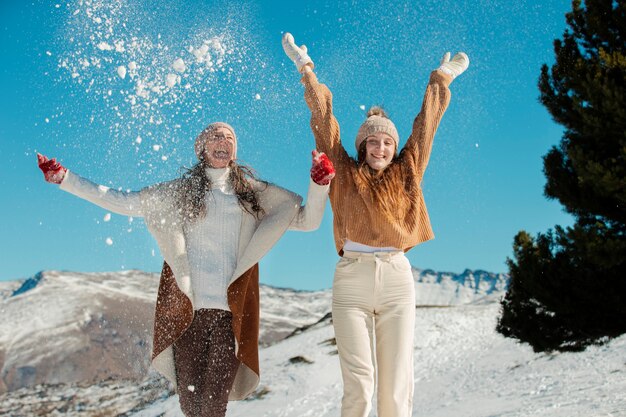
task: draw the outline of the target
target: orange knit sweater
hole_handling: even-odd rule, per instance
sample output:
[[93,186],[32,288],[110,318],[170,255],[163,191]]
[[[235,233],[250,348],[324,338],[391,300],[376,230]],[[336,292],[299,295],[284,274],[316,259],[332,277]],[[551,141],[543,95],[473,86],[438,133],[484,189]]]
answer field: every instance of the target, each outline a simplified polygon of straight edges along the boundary
[[318,150],[326,153],[335,166],[336,176],[331,183],[330,192],[330,200],[334,216],[333,226],[336,249],[342,256],[344,243],[348,240],[375,247],[393,247],[402,248],[405,252],[415,246],[434,237],[421,189],[421,183],[431,152],[434,136],[441,119],[449,103],[451,94],[448,87],[452,80],[450,76],[438,71],[433,71],[424,97],[421,110],[414,121],[411,135],[398,157],[387,168],[401,171],[402,184],[397,184],[398,189],[405,187],[415,190],[420,194],[414,200],[413,212],[415,217],[412,221],[401,222],[388,219],[376,206],[369,190],[359,190],[354,179],[357,174],[357,164],[346,152],[340,140],[340,131],[338,123],[332,112],[332,94],[326,85],[319,83],[315,74],[311,71],[304,74],[302,81],[305,87],[305,99],[311,111],[311,126]]

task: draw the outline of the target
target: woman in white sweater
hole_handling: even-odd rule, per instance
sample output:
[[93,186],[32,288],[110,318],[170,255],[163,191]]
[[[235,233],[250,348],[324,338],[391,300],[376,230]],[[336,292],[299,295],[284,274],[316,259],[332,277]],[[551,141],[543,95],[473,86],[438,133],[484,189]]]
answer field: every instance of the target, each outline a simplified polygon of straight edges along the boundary
[[334,170],[326,155],[314,152],[310,186],[306,206],[301,206],[301,197],[289,191],[257,179],[250,170],[236,162],[237,138],[234,129],[226,123],[218,122],[210,125],[200,133],[195,142],[195,151],[200,161],[179,179],[147,187],[137,192],[120,192],[93,183],[69,171],[54,160],[38,154],[39,166],[48,182],[60,184],[60,188],[111,211],[124,215],[144,217],[147,227],[157,242],[165,261],[156,305],[152,365],[177,386],[182,410],[187,416],[224,417],[228,400],[243,399],[255,390],[259,380],[258,349],[259,302],[258,297],[258,262],[287,230],[311,231],[320,224]]

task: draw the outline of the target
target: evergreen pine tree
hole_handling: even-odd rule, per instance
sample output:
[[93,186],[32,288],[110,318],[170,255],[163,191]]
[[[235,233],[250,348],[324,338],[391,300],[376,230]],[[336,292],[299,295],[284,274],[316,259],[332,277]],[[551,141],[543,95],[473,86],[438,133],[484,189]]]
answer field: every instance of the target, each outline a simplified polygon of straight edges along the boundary
[[514,239],[514,259],[507,260],[511,277],[510,286],[502,303],[502,313],[496,329],[503,334],[531,344],[535,351],[558,350],[580,350],[593,343],[598,343],[626,332],[626,1],[607,0],[573,0],[572,11],[566,14],[568,27],[562,38],[554,41],[556,63],[550,68],[543,66],[539,81],[540,99],[555,121],[563,126],[565,131],[559,145],[554,147],[544,156],[545,194],[548,198],[557,199],[575,219],[575,225],[567,228],[558,227],[534,238],[522,230]]

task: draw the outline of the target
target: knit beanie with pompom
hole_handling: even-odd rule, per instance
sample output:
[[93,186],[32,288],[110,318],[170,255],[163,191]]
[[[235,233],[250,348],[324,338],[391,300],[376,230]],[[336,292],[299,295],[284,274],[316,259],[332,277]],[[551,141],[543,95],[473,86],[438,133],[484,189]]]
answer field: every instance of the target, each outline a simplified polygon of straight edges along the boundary
[[367,119],[360,127],[356,136],[355,145],[358,153],[361,144],[366,138],[378,132],[384,133],[390,136],[394,140],[396,147],[396,151],[398,150],[399,142],[399,136],[396,128],[393,122],[388,117],[385,111],[380,106],[372,106],[367,113]]

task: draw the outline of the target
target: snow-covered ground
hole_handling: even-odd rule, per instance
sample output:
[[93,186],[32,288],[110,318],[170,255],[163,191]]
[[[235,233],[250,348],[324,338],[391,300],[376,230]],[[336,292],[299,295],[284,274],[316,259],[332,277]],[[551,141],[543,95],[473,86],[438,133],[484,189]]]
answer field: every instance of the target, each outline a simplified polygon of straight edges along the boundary
[[[602,347],[592,347],[581,353],[534,354],[531,349],[496,333],[494,329],[499,309],[498,304],[461,306],[446,308],[416,308],[415,365],[415,388],[413,417],[510,417],[561,416],[565,417],[626,416],[626,335]],[[332,327],[326,323],[316,328],[267,348],[261,351],[262,377],[259,399],[230,403],[227,415],[233,417],[324,417],[339,416],[342,387],[336,350],[330,341],[333,336]],[[133,415],[137,417],[181,416],[176,406],[177,397],[173,396]],[[304,357],[310,362],[291,363],[291,358]]]
[[[494,330],[499,311],[498,301],[506,285],[506,276],[467,270],[460,275],[414,270],[416,286],[415,385],[413,416],[445,417],[546,416],[582,417],[626,415],[626,336],[579,353],[535,354],[529,347],[504,338]],[[141,324],[124,322],[129,318],[121,313],[123,303],[111,303],[113,299],[144,305],[143,309],[134,311],[134,320],[151,313],[158,276],[137,271],[102,274],[87,274],[51,271],[39,274],[27,284],[13,282],[0,285],[0,361],[2,381],[17,383],[11,376],[22,373],[22,388],[8,384],[9,392],[0,396],[0,415],[100,416],[179,417],[178,397],[172,394],[167,383],[153,372],[137,374],[132,378],[116,377],[119,365],[134,355],[125,344],[132,340],[131,333],[123,328],[151,329],[151,319]],[[265,342],[260,352],[262,374],[260,387],[251,399],[229,403],[228,416],[282,417],[339,416],[342,386],[330,317],[330,291],[306,292],[262,286],[262,332]],[[70,371],[72,359],[83,357],[95,345],[107,360],[98,359],[89,383],[60,378],[76,375]],[[103,317],[108,320],[95,320],[104,328],[79,324],[93,322],[93,317]],[[55,369],[55,361],[65,365]],[[66,353],[58,353],[59,345]]]
[[[83,273],[59,271],[47,271],[39,273],[25,281],[1,283],[0,289],[0,393],[44,383],[98,382],[109,378],[137,379],[145,377],[149,364],[154,308],[158,283],[158,275],[133,270],[113,273]],[[278,288],[261,285],[261,323],[260,346],[268,346],[316,322],[330,312],[331,290],[312,292]],[[466,271],[459,275],[415,270],[416,305],[447,305],[498,299],[506,285],[506,276],[479,271]]]

